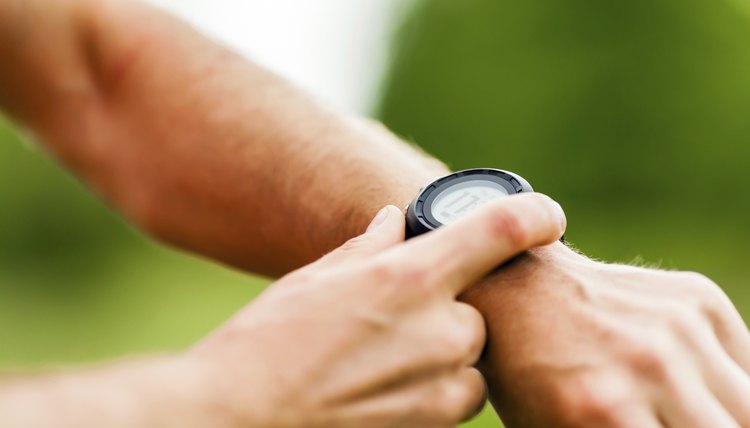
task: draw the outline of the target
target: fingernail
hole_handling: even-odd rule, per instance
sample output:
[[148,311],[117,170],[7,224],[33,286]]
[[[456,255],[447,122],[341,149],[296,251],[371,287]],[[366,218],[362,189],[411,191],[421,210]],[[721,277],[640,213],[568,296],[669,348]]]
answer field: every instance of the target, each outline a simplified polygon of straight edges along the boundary
[[379,211],[370,224],[367,229],[367,232],[370,232],[385,222],[388,217],[389,213],[388,206]]

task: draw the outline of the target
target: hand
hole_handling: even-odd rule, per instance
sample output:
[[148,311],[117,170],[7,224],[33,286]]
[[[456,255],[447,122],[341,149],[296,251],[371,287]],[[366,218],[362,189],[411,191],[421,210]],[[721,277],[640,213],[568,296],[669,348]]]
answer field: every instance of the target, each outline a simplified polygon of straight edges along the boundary
[[481,309],[488,325],[488,352],[480,365],[488,381],[494,405],[509,428],[551,427],[716,428],[750,427],[750,335],[740,316],[724,293],[713,282],[698,274],[659,271],[593,262],[557,244],[526,255],[461,297]]
[[459,223],[403,244],[404,214],[394,206],[385,208],[365,233],[314,263],[285,277],[223,327],[188,354],[197,372],[204,374],[209,404],[227,417],[221,426],[306,427],[366,427],[370,426],[449,427],[475,415],[487,400],[483,379],[473,367],[485,346],[485,327],[481,315],[471,306],[455,301],[458,294],[510,258],[531,247],[557,241],[563,232],[565,221],[560,206],[543,195],[520,195],[493,203]]

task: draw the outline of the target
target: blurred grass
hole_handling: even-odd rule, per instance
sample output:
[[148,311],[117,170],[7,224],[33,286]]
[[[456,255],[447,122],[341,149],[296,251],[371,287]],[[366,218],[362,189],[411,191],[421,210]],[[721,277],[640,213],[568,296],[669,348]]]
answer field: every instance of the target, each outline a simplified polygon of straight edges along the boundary
[[[746,258],[750,251],[750,72],[750,9],[746,0],[636,1],[615,3],[586,0],[522,2],[423,0],[406,16],[394,42],[393,63],[386,79],[379,114],[387,124],[450,163],[454,169],[491,165],[514,170],[563,204],[570,220],[568,238],[586,252],[610,261],[641,260],[666,267],[703,271],[722,285],[748,319],[750,315],[750,292],[745,284],[750,271]],[[65,172],[5,124],[0,124],[0,369],[36,369],[53,365],[97,361],[127,354],[183,349],[203,336],[259,293],[265,282],[156,245],[133,231]],[[499,427],[490,408],[468,427]]]

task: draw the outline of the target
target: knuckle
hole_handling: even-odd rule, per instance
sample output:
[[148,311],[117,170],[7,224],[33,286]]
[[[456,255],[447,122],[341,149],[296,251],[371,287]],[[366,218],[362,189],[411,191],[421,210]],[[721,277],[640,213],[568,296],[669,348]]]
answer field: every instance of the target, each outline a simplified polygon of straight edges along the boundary
[[694,272],[681,272],[683,283],[693,291],[694,297],[698,301],[698,306],[704,314],[708,315],[712,322],[719,324],[726,322],[728,314],[732,314],[733,306],[724,292],[714,281],[702,274]]
[[433,277],[432,269],[429,268],[420,264],[413,264],[413,265],[403,268],[401,272],[401,279],[410,286],[414,286],[421,291],[431,290],[433,283]]
[[577,377],[563,389],[562,403],[563,401],[562,418],[567,425],[578,426],[584,426],[615,423],[619,418],[619,413],[629,398],[628,389],[624,388],[623,382],[612,375],[607,375],[589,373]]
[[668,377],[668,370],[667,363],[663,357],[658,353],[650,350],[642,350],[644,351],[632,353],[630,357],[631,367],[639,374],[651,380],[660,381]]
[[416,265],[409,265],[405,266],[398,264],[391,273],[391,280],[395,286],[404,298],[415,303],[419,303],[434,302],[433,297],[437,297],[437,289],[433,275],[427,267]]
[[372,263],[371,262],[367,268],[367,274],[373,282],[380,286],[392,284],[393,285],[398,285],[401,281],[401,269],[395,260],[385,259],[380,259]]
[[465,364],[474,359],[474,355],[477,353],[477,349],[483,346],[483,339],[475,332],[466,327],[464,324],[452,323],[451,325],[443,329],[440,333],[442,349],[446,350],[450,354],[449,363]]
[[371,242],[371,237],[365,234],[358,236],[354,237],[348,240],[343,244],[339,247],[339,251],[345,253],[349,253],[356,252],[360,250],[369,246]]
[[630,349],[626,356],[629,366],[638,376],[652,381],[658,383],[662,383],[668,381],[671,376],[671,369],[670,360],[673,355],[671,343],[671,337],[665,338],[657,336],[651,340],[647,339],[641,340],[630,344]]
[[528,245],[531,238],[531,232],[520,217],[506,206],[498,204],[489,212],[489,234],[493,239],[506,240],[515,248],[522,248]]
[[367,279],[366,283],[371,284],[369,296],[371,300],[370,303],[382,308],[390,308],[394,310],[408,306],[413,299],[414,294],[410,292],[411,286],[405,286],[402,276],[401,270],[397,264],[387,261],[379,261],[369,264],[364,272]]
[[383,295],[387,295],[392,301],[399,301],[405,304],[417,304],[432,301],[432,297],[436,295],[435,281],[433,277],[434,273],[426,267],[418,264],[407,264],[398,258],[390,257],[380,257],[368,263],[366,270],[368,281],[373,284]]
[[665,315],[668,328],[673,331],[682,336],[691,336],[702,329],[704,325],[702,319],[702,317],[695,307],[682,304],[674,304],[662,311]]

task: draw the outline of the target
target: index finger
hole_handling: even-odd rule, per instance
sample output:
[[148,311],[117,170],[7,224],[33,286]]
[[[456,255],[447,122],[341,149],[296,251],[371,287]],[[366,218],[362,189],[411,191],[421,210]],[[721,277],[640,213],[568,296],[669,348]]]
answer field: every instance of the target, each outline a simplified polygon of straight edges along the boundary
[[417,264],[419,268],[432,271],[430,277],[439,278],[440,286],[448,288],[453,294],[458,295],[496,268],[516,255],[531,248],[552,243],[561,238],[566,226],[566,218],[560,205],[547,196],[537,193],[527,193],[500,199],[491,202],[457,222],[411,240],[394,250],[399,258]]

